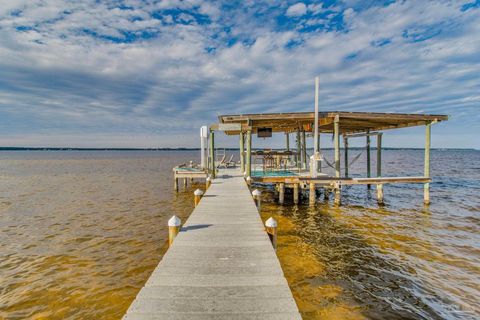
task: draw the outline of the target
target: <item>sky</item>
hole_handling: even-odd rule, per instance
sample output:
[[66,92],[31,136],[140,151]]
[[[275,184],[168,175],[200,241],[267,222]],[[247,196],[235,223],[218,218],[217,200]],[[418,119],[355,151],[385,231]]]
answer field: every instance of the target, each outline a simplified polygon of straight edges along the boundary
[[[284,1],[126,0],[122,1],[66,0],[0,0],[0,146],[93,147],[199,147],[199,126],[215,123],[219,114],[314,111],[314,76],[320,76],[320,110],[449,114],[450,121],[432,126],[432,147],[480,148],[480,0],[450,1],[378,1],[372,0]],[[385,132],[384,145],[394,147],[422,147],[424,143],[424,127]],[[258,140],[258,145],[281,146],[284,137],[276,137],[271,140]],[[237,140],[219,135],[218,146],[237,146]],[[328,146],[331,139],[323,139]]]

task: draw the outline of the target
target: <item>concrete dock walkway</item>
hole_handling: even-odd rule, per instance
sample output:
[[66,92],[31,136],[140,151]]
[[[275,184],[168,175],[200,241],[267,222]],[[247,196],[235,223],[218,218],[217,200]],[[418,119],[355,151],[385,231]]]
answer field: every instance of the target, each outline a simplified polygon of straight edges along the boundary
[[161,261],[137,296],[125,315],[124,319],[296,319],[301,318],[282,270],[246,183],[236,170],[224,170],[213,182]]

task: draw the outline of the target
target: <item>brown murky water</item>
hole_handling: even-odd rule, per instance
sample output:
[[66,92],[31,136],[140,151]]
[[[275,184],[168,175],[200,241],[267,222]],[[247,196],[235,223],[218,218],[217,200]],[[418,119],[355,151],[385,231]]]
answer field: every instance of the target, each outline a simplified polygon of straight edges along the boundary
[[[0,153],[0,319],[119,319],[164,253],[167,235],[166,222],[173,213],[185,220],[193,208],[192,189],[204,186],[199,184],[177,193],[172,192],[171,169],[177,163],[197,158],[197,152],[4,152]],[[480,151],[432,151],[432,169],[434,176],[431,195],[433,203],[429,208],[423,208],[421,186],[399,185],[385,187],[386,206],[380,208],[375,202],[374,192],[358,186],[345,190],[341,208],[320,201],[314,210],[305,206],[276,206],[273,190],[268,191],[261,213],[264,219],[274,215],[279,221],[279,258],[304,319],[441,319],[474,319],[480,317],[480,194]],[[422,152],[413,150],[389,150],[384,153],[384,175],[400,175],[421,171]],[[352,173],[365,171],[362,157],[352,167]]]

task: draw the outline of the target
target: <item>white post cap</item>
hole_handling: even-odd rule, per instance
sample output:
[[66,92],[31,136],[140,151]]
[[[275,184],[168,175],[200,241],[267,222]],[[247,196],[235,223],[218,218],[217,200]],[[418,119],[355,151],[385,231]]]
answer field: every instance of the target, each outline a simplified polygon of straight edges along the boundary
[[211,181],[211,177],[209,175],[206,179],[207,181]]
[[179,218],[175,215],[171,217],[168,221],[168,226],[171,227],[179,227],[181,225],[181,221],[180,218]]
[[251,177],[249,175],[246,179],[247,181],[251,181]]
[[252,196],[260,196],[261,195],[261,191],[257,189],[256,189],[252,192]]
[[198,189],[194,191],[194,195],[197,196],[202,196],[204,193],[202,190]]
[[245,170],[243,174],[245,177],[247,174],[247,172]]
[[265,222],[265,226],[271,228],[276,228],[277,226],[277,221],[272,217],[271,217]]

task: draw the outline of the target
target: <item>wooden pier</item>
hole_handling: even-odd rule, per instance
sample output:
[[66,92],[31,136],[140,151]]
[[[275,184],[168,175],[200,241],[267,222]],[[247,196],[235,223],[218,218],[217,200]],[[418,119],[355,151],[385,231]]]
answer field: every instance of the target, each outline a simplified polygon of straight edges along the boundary
[[276,255],[258,212],[250,191],[243,178],[236,169],[221,170],[187,221],[165,255],[135,299],[123,319],[290,319],[301,319],[300,315]]

